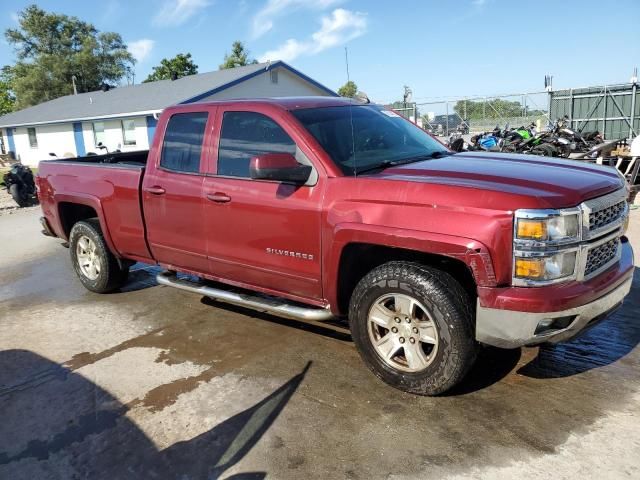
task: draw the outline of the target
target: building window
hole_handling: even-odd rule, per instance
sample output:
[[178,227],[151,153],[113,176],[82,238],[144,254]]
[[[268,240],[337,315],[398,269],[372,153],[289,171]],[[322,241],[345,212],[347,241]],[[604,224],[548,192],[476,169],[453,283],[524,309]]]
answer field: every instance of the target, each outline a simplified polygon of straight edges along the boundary
[[121,120],[124,145],[129,146],[136,145],[135,125],[135,121],[133,119]]
[[105,141],[104,122],[94,122],[92,125],[93,128],[94,144],[96,147],[100,144],[105,145]]
[[276,69],[274,69],[270,71],[270,73],[271,83],[276,84],[278,83],[278,70]]
[[31,148],[38,148],[38,144],[36,132],[36,129],[32,127],[28,127],[30,128],[27,128],[29,143]]
[[169,119],[164,136],[163,145],[161,155],[160,166],[167,169],[180,172],[195,173],[199,172],[204,134],[208,116],[207,112],[192,112],[194,113],[175,114]]

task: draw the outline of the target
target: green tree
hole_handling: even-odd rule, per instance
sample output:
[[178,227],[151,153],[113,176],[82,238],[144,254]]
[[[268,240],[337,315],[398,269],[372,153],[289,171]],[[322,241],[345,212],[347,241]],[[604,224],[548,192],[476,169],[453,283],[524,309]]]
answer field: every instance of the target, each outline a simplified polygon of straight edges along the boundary
[[479,100],[481,101],[462,100],[458,101],[454,107],[454,111],[460,118],[471,119],[483,119],[485,118],[494,119],[523,116],[524,112],[522,104],[517,101],[509,101],[501,99]]
[[47,12],[32,4],[19,13],[19,27],[15,29],[6,29],[5,34],[6,41],[14,47],[17,59],[16,63],[8,69],[12,82],[11,86],[16,98],[16,108],[22,108],[73,93],[73,79],[79,93],[98,90],[103,83],[116,83],[123,77],[135,61],[119,34],[111,32],[100,32],[91,24],[66,15]]
[[245,49],[244,45],[239,41],[235,41],[232,45],[232,50],[231,54],[225,53],[224,62],[218,67],[221,69],[226,69],[249,65],[258,63],[256,59],[249,60],[249,51]]
[[15,98],[12,91],[11,84],[12,80],[9,69],[6,67],[0,71],[0,116],[11,112],[14,110]]
[[349,80],[348,82],[347,82],[342,86],[338,89],[338,94],[343,97],[354,98],[356,95],[358,90],[357,86],[355,82]]
[[172,78],[172,74],[175,74],[178,78],[199,73],[198,72],[198,66],[192,61],[192,57],[190,53],[184,54],[179,53],[174,57],[170,59],[162,59],[160,65],[153,67],[153,71],[142,83],[160,80],[167,80]]

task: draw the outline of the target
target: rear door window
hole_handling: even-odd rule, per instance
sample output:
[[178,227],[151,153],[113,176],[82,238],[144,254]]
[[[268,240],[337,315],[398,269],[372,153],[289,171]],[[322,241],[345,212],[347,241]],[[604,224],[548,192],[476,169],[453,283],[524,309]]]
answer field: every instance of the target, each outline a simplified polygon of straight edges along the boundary
[[174,114],[169,120],[164,137],[160,163],[160,167],[170,170],[179,172],[194,173],[199,172],[205,129],[207,123],[208,113],[204,112],[194,112],[190,113]]

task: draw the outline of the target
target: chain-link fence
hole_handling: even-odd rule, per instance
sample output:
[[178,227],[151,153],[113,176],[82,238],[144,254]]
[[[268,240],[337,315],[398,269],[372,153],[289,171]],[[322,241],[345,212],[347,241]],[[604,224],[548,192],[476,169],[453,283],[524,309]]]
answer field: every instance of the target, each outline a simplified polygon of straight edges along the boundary
[[418,115],[418,109],[416,103],[407,103],[407,106],[397,107],[388,104],[387,108],[390,108],[397,113],[405,117],[411,121],[415,123],[420,123]]
[[440,100],[417,102],[406,109],[393,109],[406,117],[415,116],[417,123],[424,128],[438,135],[447,135],[457,130],[466,133],[476,133],[493,130],[498,125],[503,128],[507,125],[513,127],[526,126],[534,122],[540,129],[546,127],[549,122],[549,106],[548,101],[549,95],[546,91],[521,94],[479,97],[462,97]]
[[435,134],[449,136],[452,132],[475,133],[491,131],[497,126],[503,128],[507,125],[514,128],[534,124],[539,131],[566,115],[570,120],[570,127],[580,132],[598,131],[608,140],[634,138],[640,131],[640,91],[637,84],[624,84],[552,91],[533,92],[518,94],[477,97],[459,97],[412,102],[398,107],[398,102],[392,106],[393,110]]

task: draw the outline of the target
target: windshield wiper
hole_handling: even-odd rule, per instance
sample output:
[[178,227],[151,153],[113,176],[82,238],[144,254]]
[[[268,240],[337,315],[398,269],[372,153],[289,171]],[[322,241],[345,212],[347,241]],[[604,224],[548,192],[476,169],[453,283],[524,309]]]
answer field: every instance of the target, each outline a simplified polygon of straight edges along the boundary
[[455,153],[445,150],[440,151],[435,151],[429,154],[423,155],[419,155],[406,158],[399,160],[388,160],[374,166],[368,167],[361,169],[356,172],[357,175],[377,170],[383,170],[395,166],[408,164],[430,159],[434,159],[439,158],[446,156],[452,155]]
[[438,150],[429,154],[416,156],[411,158],[412,161],[419,161],[424,160],[441,158],[447,156],[453,155],[456,153],[451,151],[445,150]]
[[446,150],[442,150],[440,151],[436,151],[427,156],[427,157],[432,159],[441,158],[447,156],[454,155],[456,152]]

